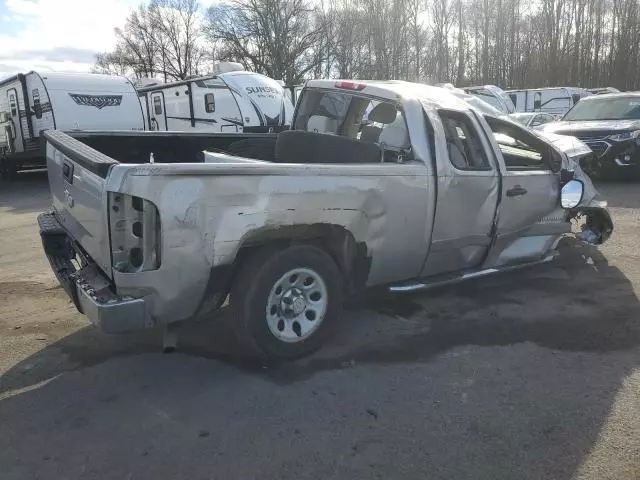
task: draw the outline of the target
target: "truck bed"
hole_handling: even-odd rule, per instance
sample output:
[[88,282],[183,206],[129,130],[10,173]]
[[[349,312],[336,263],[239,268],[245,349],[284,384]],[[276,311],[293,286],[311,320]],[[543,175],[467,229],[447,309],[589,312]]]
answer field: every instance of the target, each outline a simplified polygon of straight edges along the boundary
[[[94,173],[104,178],[112,165],[117,163],[134,164],[149,163],[152,154],[156,163],[204,163],[203,151],[220,152],[227,152],[230,146],[242,140],[253,139],[261,139],[266,151],[263,152],[263,159],[269,159],[275,146],[276,134],[227,134],[204,132],[183,132],[81,131],[60,132],[48,131],[47,139],[53,146]],[[68,137],[78,140],[71,146]],[[83,161],[83,156],[89,157],[91,161]],[[76,154],[83,152],[82,157]]]

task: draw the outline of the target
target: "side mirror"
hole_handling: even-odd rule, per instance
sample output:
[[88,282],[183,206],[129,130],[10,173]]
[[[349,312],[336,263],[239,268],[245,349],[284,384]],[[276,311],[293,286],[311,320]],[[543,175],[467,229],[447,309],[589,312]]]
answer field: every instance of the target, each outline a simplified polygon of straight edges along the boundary
[[562,208],[569,209],[574,208],[581,202],[584,192],[584,186],[582,182],[578,180],[571,180],[566,184],[564,185],[561,191],[561,204]]

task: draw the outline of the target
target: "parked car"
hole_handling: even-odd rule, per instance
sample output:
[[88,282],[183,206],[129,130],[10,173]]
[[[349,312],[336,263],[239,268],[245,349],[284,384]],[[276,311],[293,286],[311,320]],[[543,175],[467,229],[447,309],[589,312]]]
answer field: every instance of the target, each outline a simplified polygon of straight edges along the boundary
[[556,117],[552,115],[544,113],[515,113],[510,115],[513,120],[523,125],[528,128],[534,129],[538,129],[542,127],[542,126],[551,122],[556,121]]
[[[216,310],[229,298],[239,336],[254,355],[278,359],[297,357],[317,349],[338,320],[345,295],[380,285],[394,292],[408,292],[545,262],[555,257],[560,236],[573,232],[570,220],[581,214],[585,220],[579,239],[596,244],[606,241],[614,229],[605,204],[577,163],[592,151],[575,138],[550,135],[546,138],[504,117],[472,107],[477,98],[445,89],[410,83],[316,80],[307,82],[296,109],[292,130],[280,133],[269,152],[264,136],[256,139],[268,161],[227,155],[223,145],[238,138],[224,134],[166,137],[153,132],[97,134],[48,131],[46,148],[53,210],[38,217],[44,250],[58,279],[79,310],[106,332],[126,332],[186,320]],[[119,143],[130,146],[118,160],[106,155]],[[159,163],[163,150],[173,151],[165,157],[181,163]],[[208,142],[217,150],[195,154]],[[157,152],[155,164],[148,163],[151,151]],[[186,150],[190,138],[197,147]],[[245,146],[255,141],[247,135]]]
[[596,95],[584,99],[570,110],[561,121],[545,125],[544,131],[576,137],[583,141],[593,150],[594,154],[585,164],[585,168],[594,175],[605,178],[626,178],[640,175],[640,92],[624,92],[626,93]]

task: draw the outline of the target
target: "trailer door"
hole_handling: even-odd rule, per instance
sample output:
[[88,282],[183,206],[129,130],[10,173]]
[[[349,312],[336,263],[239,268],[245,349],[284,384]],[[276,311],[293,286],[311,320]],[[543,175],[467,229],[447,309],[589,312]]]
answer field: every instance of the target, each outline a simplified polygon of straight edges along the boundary
[[164,95],[162,92],[153,92],[151,95],[150,122],[151,121],[150,129],[152,130],[167,131],[167,121],[165,108]]
[[19,98],[16,89],[12,88],[7,91],[7,95],[11,118],[13,125],[12,132],[13,136],[13,140],[9,139],[10,149],[13,153],[17,152],[21,152],[24,150],[23,145],[22,124],[21,126]]

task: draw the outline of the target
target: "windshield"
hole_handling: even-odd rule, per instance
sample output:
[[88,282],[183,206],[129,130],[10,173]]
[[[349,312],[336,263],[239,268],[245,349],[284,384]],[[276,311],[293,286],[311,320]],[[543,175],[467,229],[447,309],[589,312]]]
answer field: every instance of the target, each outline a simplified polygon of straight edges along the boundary
[[603,98],[584,100],[578,103],[567,113],[563,119],[565,121],[602,120],[640,119],[640,97],[629,97],[607,98]]

